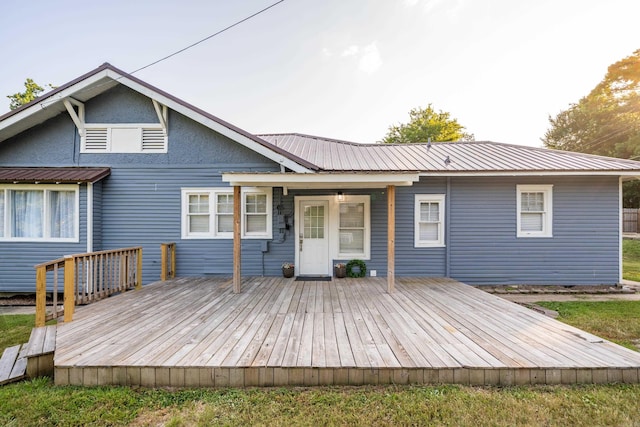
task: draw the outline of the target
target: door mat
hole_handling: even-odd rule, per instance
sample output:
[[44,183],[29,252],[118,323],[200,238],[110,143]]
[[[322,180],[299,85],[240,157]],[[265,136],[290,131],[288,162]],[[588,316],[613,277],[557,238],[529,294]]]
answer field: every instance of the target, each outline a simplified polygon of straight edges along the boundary
[[296,281],[330,281],[333,279],[329,276],[297,276],[295,280]]

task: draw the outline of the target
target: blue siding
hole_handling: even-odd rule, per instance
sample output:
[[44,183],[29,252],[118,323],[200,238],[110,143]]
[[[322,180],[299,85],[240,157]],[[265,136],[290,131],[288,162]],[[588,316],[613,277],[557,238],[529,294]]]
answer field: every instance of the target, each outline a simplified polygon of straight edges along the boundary
[[[619,280],[619,206],[617,177],[574,177],[570,178],[484,178],[452,179],[451,210],[451,276],[466,283],[481,284],[613,284]],[[516,184],[553,184],[553,238],[516,238]]]

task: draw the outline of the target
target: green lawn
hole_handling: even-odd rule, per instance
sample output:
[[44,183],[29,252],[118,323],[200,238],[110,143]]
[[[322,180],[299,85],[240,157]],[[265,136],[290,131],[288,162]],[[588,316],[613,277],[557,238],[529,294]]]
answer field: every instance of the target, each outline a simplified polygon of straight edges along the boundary
[[615,301],[593,302],[582,301],[578,302],[537,302],[538,305],[557,311],[560,315],[557,319],[601,337],[637,351],[638,349],[633,343],[640,341],[640,301]]
[[640,240],[624,239],[623,242],[623,278],[629,280],[640,282]]
[[35,315],[7,315],[3,316],[0,316],[0,356],[5,348],[19,344],[26,343],[29,339],[31,331],[35,323]]

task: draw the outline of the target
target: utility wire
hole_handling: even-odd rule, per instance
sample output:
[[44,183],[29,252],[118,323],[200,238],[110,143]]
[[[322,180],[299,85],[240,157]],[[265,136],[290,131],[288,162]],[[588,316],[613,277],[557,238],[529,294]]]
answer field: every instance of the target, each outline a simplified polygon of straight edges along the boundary
[[149,64],[135,70],[129,74],[133,74],[156,64],[170,58],[206,41],[227,31],[232,28],[253,18],[256,16],[261,14],[283,2],[285,0],[280,0],[251,15],[232,24],[223,29],[200,40],[192,44],[170,54]]

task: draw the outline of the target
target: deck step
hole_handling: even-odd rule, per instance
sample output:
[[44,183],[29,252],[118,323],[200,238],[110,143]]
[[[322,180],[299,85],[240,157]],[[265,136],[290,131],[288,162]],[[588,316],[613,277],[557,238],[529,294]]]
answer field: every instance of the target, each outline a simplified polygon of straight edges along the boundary
[[57,325],[50,325],[48,326],[33,328],[29,341],[26,345],[26,374],[29,378],[33,378],[41,376],[53,376],[53,357],[56,345],[56,341]]
[[21,380],[25,378],[27,365],[26,351],[27,345],[23,344],[6,348],[0,360],[0,385],[2,385]]

